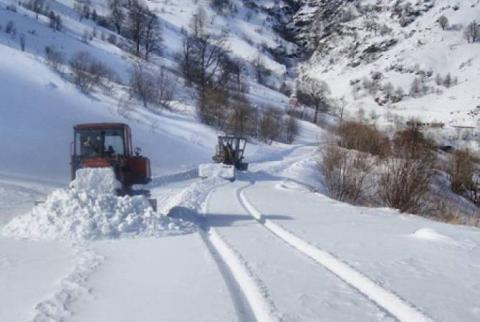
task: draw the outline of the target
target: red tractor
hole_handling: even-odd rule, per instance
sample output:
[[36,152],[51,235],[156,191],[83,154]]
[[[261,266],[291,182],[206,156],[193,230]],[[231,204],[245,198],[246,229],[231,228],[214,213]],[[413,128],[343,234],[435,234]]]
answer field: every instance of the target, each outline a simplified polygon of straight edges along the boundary
[[80,168],[93,168],[110,167],[114,170],[117,180],[122,184],[122,188],[118,193],[122,195],[143,194],[149,194],[147,190],[135,191],[131,189],[133,185],[150,183],[151,179],[150,163],[149,159],[140,155],[141,150],[137,148],[133,151],[132,146],[131,129],[127,124],[119,123],[94,123],[90,124],[79,124],[74,126],[74,139],[71,150],[71,174],[72,180],[75,179],[76,171]]

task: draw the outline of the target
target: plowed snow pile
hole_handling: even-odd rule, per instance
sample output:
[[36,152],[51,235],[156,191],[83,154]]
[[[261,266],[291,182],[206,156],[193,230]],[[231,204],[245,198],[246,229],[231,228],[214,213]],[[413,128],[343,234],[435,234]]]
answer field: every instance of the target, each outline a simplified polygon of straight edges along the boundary
[[50,194],[45,203],[35,206],[29,213],[15,218],[3,228],[2,233],[7,236],[18,238],[41,239],[103,239],[129,237],[155,237],[188,233],[194,230],[193,224],[184,221],[163,216],[154,212],[145,196],[117,196],[113,193],[119,186],[112,169],[82,169],[77,172],[77,179],[72,182],[69,189],[59,189]]
[[208,178],[219,177],[224,179],[231,180],[235,178],[235,169],[233,166],[229,165],[212,163],[213,164],[201,164],[198,169],[199,171],[199,176],[203,178]]

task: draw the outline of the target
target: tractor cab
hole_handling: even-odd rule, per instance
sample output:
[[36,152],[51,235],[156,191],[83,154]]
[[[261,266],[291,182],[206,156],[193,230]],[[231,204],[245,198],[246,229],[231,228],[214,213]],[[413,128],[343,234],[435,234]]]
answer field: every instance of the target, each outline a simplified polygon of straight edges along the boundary
[[129,135],[129,128],[120,126],[117,128],[88,128],[77,126],[75,129],[75,155],[86,158],[101,157],[111,157],[118,156],[127,157],[131,155],[131,148],[130,143],[126,139]]
[[133,184],[146,184],[151,181],[150,164],[149,159],[140,155],[140,148],[133,151],[130,127],[126,124],[120,123],[93,123],[91,124],[81,124],[74,126],[74,141],[72,145],[71,158],[71,172],[72,180],[75,179],[76,170],[80,168],[91,168],[110,167],[114,169],[117,178],[122,184],[125,190],[129,190]]

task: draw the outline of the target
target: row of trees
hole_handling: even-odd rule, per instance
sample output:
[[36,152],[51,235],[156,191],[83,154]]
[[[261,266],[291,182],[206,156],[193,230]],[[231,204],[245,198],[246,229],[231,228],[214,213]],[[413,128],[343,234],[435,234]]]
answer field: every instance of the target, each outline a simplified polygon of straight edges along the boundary
[[188,30],[184,30],[184,37],[182,51],[179,56],[181,71],[187,85],[195,88],[198,94],[197,109],[200,120],[204,123],[234,135],[255,137],[269,143],[275,140],[287,142],[292,142],[298,131],[297,123],[293,118],[274,108],[267,108],[261,110],[252,106],[245,95],[246,87],[242,82],[242,74],[243,66],[241,62],[230,57],[225,34],[215,35],[207,31],[208,17],[204,9],[199,9],[193,16],[188,26]]
[[126,2],[122,0],[110,0],[109,5],[110,10],[109,21],[116,32],[132,40],[134,44],[133,50],[136,56],[149,60],[151,53],[160,50],[162,39],[162,29],[157,16],[140,0],[132,0]]
[[[188,30],[184,30],[184,39],[182,51],[179,55],[179,63],[186,85],[194,88],[198,92],[197,109],[200,120],[204,123],[235,135],[256,137],[268,143],[277,140],[291,143],[299,130],[295,119],[278,110],[271,108],[261,110],[254,108],[245,96],[246,87],[242,82],[242,64],[237,60],[230,58],[226,43],[226,34],[217,35],[209,33],[207,28],[208,18],[206,12],[200,8],[192,18]],[[156,16],[139,0],[133,0],[126,2],[122,0],[109,1],[110,13],[108,17],[109,25],[117,32],[132,39],[134,53],[147,61],[158,48],[161,41],[161,30]],[[163,69],[156,69],[153,65],[139,61],[132,65],[129,87],[130,96],[140,100],[145,107],[158,106],[169,108],[174,96],[176,80],[171,74]],[[78,52],[67,61],[64,55],[54,47],[46,47],[45,52],[48,63],[56,70],[63,74],[67,65],[73,81],[83,92],[89,93],[95,85],[105,85],[116,78],[113,72],[89,54],[85,52]],[[85,6],[81,11],[82,19],[94,19],[98,22],[104,19]],[[87,42],[90,34],[85,37]]]

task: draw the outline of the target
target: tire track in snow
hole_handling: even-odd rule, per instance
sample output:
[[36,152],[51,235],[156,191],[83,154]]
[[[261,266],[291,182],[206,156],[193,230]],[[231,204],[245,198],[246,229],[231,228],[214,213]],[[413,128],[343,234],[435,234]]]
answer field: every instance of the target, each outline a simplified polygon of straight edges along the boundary
[[394,317],[400,321],[411,322],[431,322],[433,320],[421,312],[415,307],[404,300],[392,292],[382,287],[363,274],[328,252],[318,248],[309,243],[264,217],[253,205],[246,197],[244,191],[252,185],[248,185],[239,189],[237,196],[240,202],[247,212],[259,222],[263,227],[288,244],[327,269],[355,289],[364,295]]
[[71,304],[81,296],[89,295],[91,291],[85,284],[89,277],[98,267],[104,260],[103,256],[96,253],[84,245],[82,246],[74,246],[76,250],[77,263],[72,272],[60,281],[60,287],[50,298],[38,303],[35,307],[35,312],[31,322],[59,322],[72,315],[71,309]]
[[[273,304],[268,298],[265,288],[261,286],[261,283],[248,266],[247,262],[226,242],[218,232],[205,221],[201,228],[200,233],[211,253],[217,263],[231,294],[236,309],[240,319],[243,321],[251,321],[252,314],[257,322],[276,322],[280,321],[275,312],[276,310]],[[209,192],[202,206],[202,214],[208,214],[208,206],[210,197],[217,187]],[[249,308],[245,308],[245,301],[247,302]],[[238,292],[241,292],[243,296],[239,296]]]

